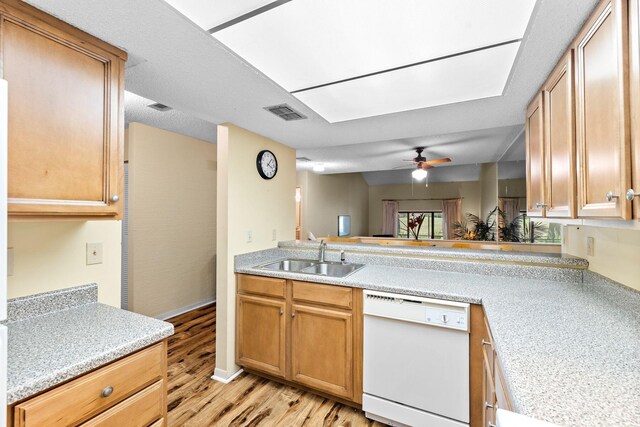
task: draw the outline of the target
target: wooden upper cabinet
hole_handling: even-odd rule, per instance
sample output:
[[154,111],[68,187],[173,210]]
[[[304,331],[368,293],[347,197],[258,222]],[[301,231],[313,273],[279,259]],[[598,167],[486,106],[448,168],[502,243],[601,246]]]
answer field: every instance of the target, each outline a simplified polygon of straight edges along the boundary
[[565,218],[575,218],[576,190],[575,149],[575,125],[573,59],[573,50],[569,50],[552,73],[543,87],[544,110],[545,170],[545,191],[546,217]]
[[[578,36],[574,45],[576,61],[576,131],[578,158],[578,213],[579,217],[631,219],[631,203],[623,196],[630,185],[630,136],[628,82],[628,17],[626,0],[612,0],[600,3]],[[606,194],[613,196],[609,201]]]
[[[629,73],[630,79],[630,109],[631,131],[632,179],[632,185],[631,189],[635,193],[640,192],[640,0],[630,0],[629,5],[629,48],[630,54],[629,63],[630,69]],[[633,206],[634,218],[640,219],[640,197],[635,196],[633,200]]]
[[35,9],[13,0],[0,0],[0,53],[2,57],[1,77],[8,81],[8,208],[10,217],[43,216],[96,216],[117,217],[122,209],[123,178],[123,85],[125,53]]
[[525,126],[526,138],[526,177],[527,211],[529,216],[538,217],[544,216],[544,206],[545,201],[544,186],[545,173],[544,150],[544,113],[543,96],[540,92],[533,100],[527,109]]

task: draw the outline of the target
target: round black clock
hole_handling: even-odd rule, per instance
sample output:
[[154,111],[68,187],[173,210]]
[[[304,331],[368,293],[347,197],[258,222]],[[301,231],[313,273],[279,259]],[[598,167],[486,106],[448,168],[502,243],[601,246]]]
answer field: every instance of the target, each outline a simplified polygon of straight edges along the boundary
[[270,179],[274,178],[277,173],[278,167],[276,156],[272,152],[268,150],[262,150],[257,154],[256,164],[259,175],[264,179]]

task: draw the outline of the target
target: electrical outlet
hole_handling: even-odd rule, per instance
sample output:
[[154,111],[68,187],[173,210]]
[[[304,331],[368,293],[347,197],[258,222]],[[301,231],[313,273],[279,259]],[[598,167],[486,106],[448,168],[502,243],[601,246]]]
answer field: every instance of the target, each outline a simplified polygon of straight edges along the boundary
[[594,239],[593,237],[587,237],[587,255],[590,256],[594,256],[594,252],[595,248],[594,249],[595,244]]
[[277,237],[277,231],[276,229],[272,229],[272,241],[276,241]]
[[100,241],[100,243],[86,243],[86,264],[88,265],[101,264],[103,261],[103,245]]
[[251,243],[252,241],[252,230],[247,230],[246,235],[246,241],[247,243]]
[[14,274],[14,249],[10,246],[7,250],[7,276],[13,276]]

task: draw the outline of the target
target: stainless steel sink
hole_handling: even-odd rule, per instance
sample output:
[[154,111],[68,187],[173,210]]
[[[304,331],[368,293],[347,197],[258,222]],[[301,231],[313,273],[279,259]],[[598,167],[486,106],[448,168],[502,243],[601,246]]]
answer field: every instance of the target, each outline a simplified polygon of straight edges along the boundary
[[326,276],[344,278],[365,266],[362,264],[357,264],[337,262],[324,262],[315,264],[298,271],[301,273],[320,275]]
[[305,260],[287,259],[279,261],[260,266],[259,268],[269,270],[283,271],[294,272],[298,272],[303,269],[315,265],[318,261]]

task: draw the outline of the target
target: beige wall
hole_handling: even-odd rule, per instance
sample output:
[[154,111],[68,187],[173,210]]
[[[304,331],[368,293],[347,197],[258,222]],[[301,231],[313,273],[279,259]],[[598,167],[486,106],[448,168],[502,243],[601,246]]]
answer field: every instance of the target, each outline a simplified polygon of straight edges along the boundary
[[[640,230],[618,229],[584,226],[565,226],[563,230],[564,235],[563,252],[584,258],[589,261],[589,269],[593,271],[632,288],[640,290],[640,256],[638,250],[640,246]],[[594,237],[594,256],[587,255],[587,237]]]
[[129,309],[142,314],[163,318],[192,307],[211,301],[215,298],[216,194],[216,145],[207,142],[138,123],[130,123],[127,133],[127,141],[129,165]]
[[[291,240],[295,238],[295,201],[296,171],[295,150],[279,143],[230,124],[218,125],[217,145],[218,155],[217,206],[217,252],[218,256],[216,334],[216,378],[226,379],[239,369],[235,364],[235,296],[234,255],[275,247],[278,240]],[[271,150],[278,159],[278,173],[272,180],[264,180],[258,174],[255,164],[257,153],[265,148]],[[247,242],[247,231],[252,233],[252,242]],[[274,229],[277,235],[273,239]]]
[[[106,221],[17,222],[10,222],[8,226],[8,246],[14,249],[14,274],[8,278],[8,297],[12,298],[91,283],[98,283],[99,302],[120,307],[121,274],[121,221]],[[86,265],[86,243],[99,243],[103,243],[103,264]]]
[[337,236],[337,215],[351,215],[351,236],[368,235],[369,209],[369,190],[368,185],[360,173],[337,174],[323,175],[310,172],[299,172],[297,176],[297,185],[301,187],[302,196],[301,235],[303,240],[307,239],[308,233],[312,232],[318,238],[322,237]]
[[438,183],[430,183],[428,187],[423,184],[386,185],[374,186],[369,186],[369,235],[382,233],[382,199],[406,199],[399,202],[401,211],[442,210],[442,200],[405,200],[409,199],[437,199],[462,197],[462,214],[470,213],[478,214],[480,207],[480,183],[476,181],[466,182]]
[[498,175],[497,163],[481,163],[480,174],[481,197],[480,208],[480,215],[481,219],[485,219],[491,211],[497,207],[498,203],[498,183],[497,179]]
[[498,197],[518,197],[520,204],[520,210],[526,210],[526,181],[523,177],[523,179],[502,179],[498,181]]

